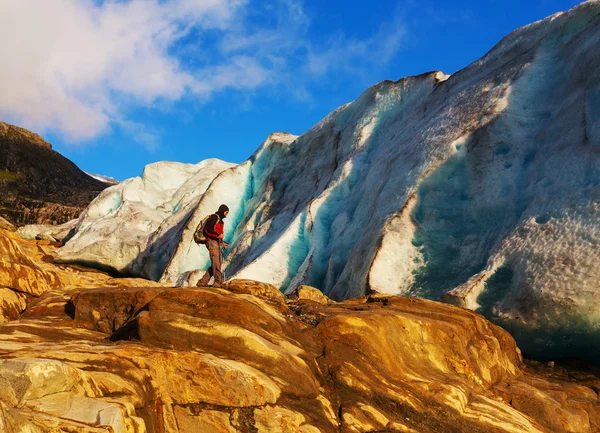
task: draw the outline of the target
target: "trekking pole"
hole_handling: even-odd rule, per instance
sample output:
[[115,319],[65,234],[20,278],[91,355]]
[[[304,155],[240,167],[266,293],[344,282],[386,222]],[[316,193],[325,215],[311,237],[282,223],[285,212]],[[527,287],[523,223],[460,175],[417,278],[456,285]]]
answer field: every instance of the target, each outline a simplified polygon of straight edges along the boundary
[[224,249],[222,246],[222,242],[220,242],[219,245],[221,257],[221,270],[223,281],[224,282],[226,278],[225,277],[225,273],[223,268],[224,254]]

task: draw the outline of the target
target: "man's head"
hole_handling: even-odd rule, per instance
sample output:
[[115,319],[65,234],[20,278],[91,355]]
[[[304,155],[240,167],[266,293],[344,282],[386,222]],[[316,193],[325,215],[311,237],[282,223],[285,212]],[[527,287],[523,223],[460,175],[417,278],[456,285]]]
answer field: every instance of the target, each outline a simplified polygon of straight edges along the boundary
[[229,207],[224,204],[222,204],[219,208],[217,212],[221,219],[225,218],[228,215],[229,211]]

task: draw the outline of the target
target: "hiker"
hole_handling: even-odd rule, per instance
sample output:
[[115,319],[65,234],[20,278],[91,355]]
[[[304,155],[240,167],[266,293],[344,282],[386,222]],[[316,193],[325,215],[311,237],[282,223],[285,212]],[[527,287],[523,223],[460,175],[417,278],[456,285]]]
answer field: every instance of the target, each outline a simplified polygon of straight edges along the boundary
[[214,280],[213,287],[220,287],[223,282],[223,275],[221,270],[222,260],[221,246],[226,249],[229,245],[223,241],[224,235],[224,225],[223,221],[229,213],[229,209],[226,205],[222,204],[216,213],[208,217],[204,223],[203,234],[206,239],[205,244],[208,250],[211,261],[211,265],[202,278],[197,284],[198,287],[208,285],[210,278],[214,276]]

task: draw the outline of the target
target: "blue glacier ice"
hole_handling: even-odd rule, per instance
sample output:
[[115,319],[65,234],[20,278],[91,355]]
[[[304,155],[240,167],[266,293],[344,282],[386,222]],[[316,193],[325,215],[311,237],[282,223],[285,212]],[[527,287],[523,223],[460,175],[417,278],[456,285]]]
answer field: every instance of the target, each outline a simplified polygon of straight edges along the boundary
[[512,32],[484,57],[451,76],[437,72],[380,83],[366,90],[358,99],[337,109],[300,137],[281,133],[270,135],[250,159],[239,166],[212,160],[194,166],[161,163],[148,167],[141,176],[105,190],[79,219],[76,233],[59,254],[60,261],[95,263],[125,274],[138,275],[175,285],[194,285],[209,262],[206,249],[193,243],[196,225],[223,202],[232,209],[226,224],[230,249],[226,252],[225,269],[226,278],[249,278],[268,282],[289,293],[301,284],[314,285],[336,300],[359,296],[371,291],[439,299],[478,311],[511,330],[525,353],[537,357],[585,356],[596,360],[600,354],[600,1],[594,0]]

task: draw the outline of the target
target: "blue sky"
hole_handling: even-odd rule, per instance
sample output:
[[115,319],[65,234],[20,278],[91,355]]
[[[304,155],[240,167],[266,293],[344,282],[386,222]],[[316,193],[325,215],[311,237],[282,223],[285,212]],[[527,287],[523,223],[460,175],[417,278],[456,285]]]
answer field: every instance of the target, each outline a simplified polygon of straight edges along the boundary
[[0,119],[29,128],[45,136],[62,153],[86,171],[107,175],[121,180],[140,174],[145,164],[165,160],[194,163],[212,157],[238,163],[246,160],[270,133],[282,130],[300,135],[335,108],[354,99],[369,86],[387,78],[392,80],[433,70],[453,73],[484,55],[509,31],[576,5],[579,1],[559,0],[520,1],[512,0],[407,1],[227,0],[123,0],[119,1],[65,0],[7,0],[0,5],[0,37],[13,43],[0,46],[3,59],[11,59],[0,73]]

